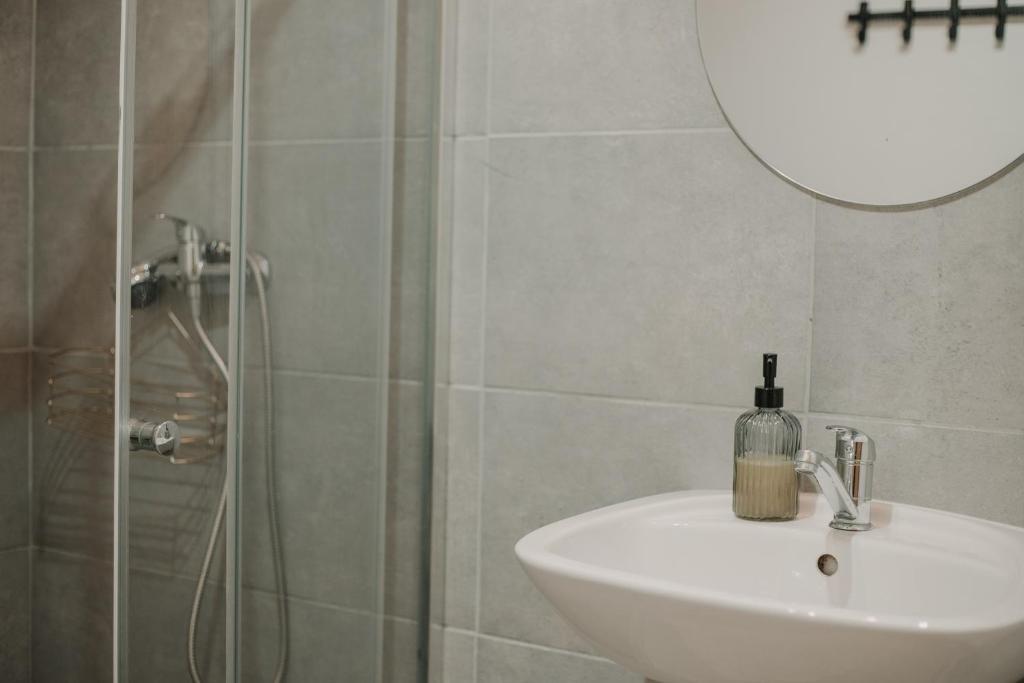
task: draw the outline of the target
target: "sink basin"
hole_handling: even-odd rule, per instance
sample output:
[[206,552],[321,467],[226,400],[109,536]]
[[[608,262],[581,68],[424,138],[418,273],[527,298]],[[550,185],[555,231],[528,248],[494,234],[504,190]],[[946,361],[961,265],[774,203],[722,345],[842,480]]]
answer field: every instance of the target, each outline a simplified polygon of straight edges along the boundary
[[826,501],[816,494],[801,494],[799,518],[786,522],[749,522],[733,517],[730,492],[681,492],[645,498],[589,512],[544,527],[520,539],[515,552],[530,578],[562,615],[605,656],[659,683],[803,683],[838,682],[1013,683],[1024,678],[1024,529],[925,508],[875,501],[871,512],[875,528],[866,532],[837,531],[827,526],[833,515]]

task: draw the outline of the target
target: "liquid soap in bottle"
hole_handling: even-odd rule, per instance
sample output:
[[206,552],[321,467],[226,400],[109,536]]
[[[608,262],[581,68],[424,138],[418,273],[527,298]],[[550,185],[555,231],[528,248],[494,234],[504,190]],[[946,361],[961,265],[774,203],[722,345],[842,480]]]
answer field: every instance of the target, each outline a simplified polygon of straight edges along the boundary
[[798,477],[794,465],[796,452],[800,449],[802,430],[799,420],[791,413],[783,409],[783,388],[775,386],[777,367],[777,354],[767,353],[763,355],[764,384],[755,388],[755,408],[741,415],[735,423],[733,509],[736,517],[754,520],[786,520],[795,518],[798,510]]

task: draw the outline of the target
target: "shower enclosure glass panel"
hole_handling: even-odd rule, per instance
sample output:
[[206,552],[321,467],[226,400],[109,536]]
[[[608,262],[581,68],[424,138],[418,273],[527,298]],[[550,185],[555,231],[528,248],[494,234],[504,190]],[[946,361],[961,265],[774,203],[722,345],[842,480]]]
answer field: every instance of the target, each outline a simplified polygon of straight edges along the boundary
[[126,37],[126,97],[134,107],[134,125],[127,143],[132,146],[131,173],[122,178],[130,219],[130,270],[120,292],[129,299],[130,323],[122,387],[128,399],[127,417],[175,436],[174,449],[162,454],[137,443],[120,460],[125,466],[119,524],[127,534],[120,558],[118,597],[124,609],[119,622],[120,681],[224,681],[227,654],[224,531],[229,385],[227,370],[229,313],[232,180],[231,161],[235,0],[132,0],[135,7],[135,50]]
[[[286,647],[286,680],[395,681],[390,648],[397,621],[387,618],[388,458],[400,436],[389,432],[389,412],[396,410],[398,387],[388,382],[393,328],[392,263],[394,244],[396,53],[398,4],[379,0],[266,0],[253,4],[245,177],[247,194],[245,238],[250,249],[266,254],[274,269],[266,295],[271,325],[269,345],[260,322],[257,282],[246,281],[245,361],[239,526],[240,678],[246,681],[272,681]],[[401,648],[415,666],[415,630]]]
[[121,150],[122,324],[117,330],[122,359],[100,356],[116,373],[125,427],[119,460],[116,581],[118,672],[122,681],[336,681],[376,683],[425,680],[425,584],[421,557],[428,546],[429,416],[428,365],[434,1],[304,0],[125,0],[124,106],[128,128]]

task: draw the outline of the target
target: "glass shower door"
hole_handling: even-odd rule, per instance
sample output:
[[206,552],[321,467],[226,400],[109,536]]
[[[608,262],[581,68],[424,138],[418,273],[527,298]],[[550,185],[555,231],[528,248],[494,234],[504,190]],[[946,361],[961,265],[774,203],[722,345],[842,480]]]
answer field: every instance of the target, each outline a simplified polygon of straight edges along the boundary
[[247,279],[246,291],[239,512],[239,676],[242,681],[273,681],[285,657],[285,680],[372,683],[385,680],[385,587],[389,390],[392,271],[392,231],[397,3],[378,0],[265,0],[252,4],[247,133],[245,144],[245,240],[251,252],[265,255],[272,267],[262,298],[258,281]]
[[239,218],[231,206],[240,178],[232,170],[236,0],[122,0],[122,66],[119,213],[119,316],[117,327],[118,416],[123,428],[116,461],[115,618],[115,666],[119,681],[225,681],[230,648],[227,601],[226,494],[232,484],[229,429],[229,362],[230,295],[239,288],[232,275],[231,223]]
[[[117,413],[123,427],[116,459],[115,668],[121,681],[416,681],[425,669],[422,574],[428,406],[427,369],[431,124],[432,4],[415,8],[390,0],[181,0],[122,0],[122,124],[120,154]],[[414,70],[418,79],[395,77]]]

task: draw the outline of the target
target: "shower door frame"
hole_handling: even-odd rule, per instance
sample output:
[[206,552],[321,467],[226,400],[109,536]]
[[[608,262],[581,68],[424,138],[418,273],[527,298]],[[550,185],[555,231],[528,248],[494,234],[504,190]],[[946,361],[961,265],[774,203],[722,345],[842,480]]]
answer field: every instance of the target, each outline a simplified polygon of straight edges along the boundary
[[132,240],[134,191],[135,75],[137,14],[137,0],[122,0],[121,9],[119,72],[119,112],[117,170],[115,312],[114,475],[113,498],[113,591],[112,678],[115,683],[127,682],[129,678],[128,624],[129,578],[129,529],[130,473],[128,425],[130,402],[130,330],[131,320],[129,271],[132,263]]
[[230,238],[233,254],[230,263],[228,361],[226,465],[225,469],[226,487],[225,534],[225,682],[240,681],[240,666],[241,612],[239,596],[241,591],[241,468],[244,386],[242,369],[244,358],[244,325],[247,251],[245,230],[247,206],[246,179],[248,140],[249,80],[249,60],[251,9],[250,0],[235,0],[235,26],[232,113]]

